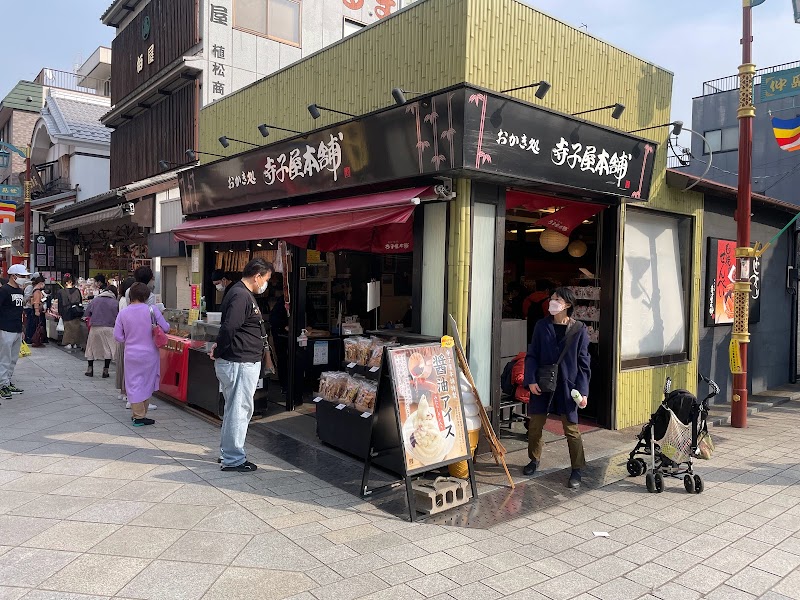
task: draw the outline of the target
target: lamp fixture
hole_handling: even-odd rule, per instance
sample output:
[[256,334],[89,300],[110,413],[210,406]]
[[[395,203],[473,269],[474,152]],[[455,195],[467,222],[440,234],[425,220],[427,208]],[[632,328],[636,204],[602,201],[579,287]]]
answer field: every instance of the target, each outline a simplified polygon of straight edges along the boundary
[[318,119],[321,115],[320,111],[323,110],[346,116],[353,118],[357,117],[356,115],[326,107],[315,103],[314,104],[310,104],[307,108],[309,112],[313,119]]
[[208,152],[202,152],[197,150],[191,149],[187,149],[185,152],[186,156],[188,157],[190,161],[194,161],[198,160],[196,155],[204,155],[213,156],[221,158],[227,158],[226,156]]
[[182,163],[180,163],[164,160],[163,159],[158,161],[159,168],[162,170],[166,170],[170,168],[170,166],[182,166]]
[[665,127],[673,127],[672,135],[678,136],[682,131],[684,126],[683,121],[673,121],[673,122],[647,127],[642,128],[630,131],[627,133],[634,133]]
[[259,240],[256,244],[257,247],[261,248],[263,245],[263,241],[261,240]]
[[224,147],[222,148],[228,148],[230,144],[230,141],[232,141],[251,146],[255,147],[259,147],[259,144],[252,143],[247,141],[225,136],[224,135],[218,138],[219,143]]
[[411,94],[418,95],[421,93],[407,90],[400,88],[393,88],[391,93],[397,105],[403,105],[407,102],[405,94]]
[[550,83],[544,80],[523,86],[500,91],[502,93],[507,93],[520,90],[525,89],[536,87],[538,88],[535,94],[536,98],[543,99],[552,87]]
[[574,113],[572,113],[572,116],[576,116],[593,112],[609,109],[613,109],[611,115],[613,119],[618,120],[621,116],[625,110],[625,105],[619,103],[616,103],[605,106],[591,109]]
[[266,138],[269,134],[269,128],[276,129],[282,131],[298,134],[302,134],[304,132],[284,128],[266,124],[262,124],[257,127],[261,135]]

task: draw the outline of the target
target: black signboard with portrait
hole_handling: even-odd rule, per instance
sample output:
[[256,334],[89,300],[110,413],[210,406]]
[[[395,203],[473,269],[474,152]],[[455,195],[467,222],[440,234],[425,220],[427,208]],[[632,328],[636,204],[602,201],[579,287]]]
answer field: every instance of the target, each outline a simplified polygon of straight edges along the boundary
[[620,201],[646,201],[649,197],[656,145],[646,140],[526,103],[506,96],[463,85],[412,99],[402,106],[392,107],[179,173],[183,213],[194,215],[277,202],[290,198],[350,189],[366,185],[437,176],[482,178],[517,184],[527,181],[586,191],[610,203]]

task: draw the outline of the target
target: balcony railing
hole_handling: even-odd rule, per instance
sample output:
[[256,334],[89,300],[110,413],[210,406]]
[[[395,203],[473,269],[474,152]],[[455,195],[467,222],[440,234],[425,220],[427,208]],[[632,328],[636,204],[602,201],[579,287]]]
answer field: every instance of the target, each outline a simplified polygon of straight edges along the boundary
[[91,77],[86,77],[73,73],[61,71],[47,68],[41,70],[33,82],[48,87],[107,97],[111,97],[111,86],[110,79],[106,80],[102,80]]
[[61,164],[57,161],[34,165],[32,175],[34,182],[34,197],[41,197],[54,195],[71,189],[69,177],[62,173]]
[[[739,90],[739,75],[732,75],[723,78],[707,81],[703,83],[703,96],[724,92]],[[795,61],[756,70],[754,85],[760,84],[762,75],[768,74],[787,69],[800,67],[800,61]]]

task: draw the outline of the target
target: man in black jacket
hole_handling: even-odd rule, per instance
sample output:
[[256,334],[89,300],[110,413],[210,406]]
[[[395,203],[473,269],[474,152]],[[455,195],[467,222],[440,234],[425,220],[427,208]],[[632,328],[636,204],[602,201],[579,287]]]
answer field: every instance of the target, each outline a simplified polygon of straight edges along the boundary
[[261,259],[253,259],[244,267],[242,279],[230,288],[221,305],[222,317],[219,335],[210,355],[215,361],[215,371],[222,388],[225,404],[220,444],[222,471],[253,472],[258,467],[247,460],[244,446],[248,427],[254,408],[254,397],[261,371],[261,364],[265,345],[266,327],[254,295],[264,293],[274,269],[272,264]]
[[9,277],[9,282],[0,287],[0,397],[7,400],[11,399],[12,395],[24,392],[15,386],[11,382],[19,354],[22,338],[22,319],[24,299],[24,288],[30,282],[28,270],[21,264],[11,265],[8,271]]

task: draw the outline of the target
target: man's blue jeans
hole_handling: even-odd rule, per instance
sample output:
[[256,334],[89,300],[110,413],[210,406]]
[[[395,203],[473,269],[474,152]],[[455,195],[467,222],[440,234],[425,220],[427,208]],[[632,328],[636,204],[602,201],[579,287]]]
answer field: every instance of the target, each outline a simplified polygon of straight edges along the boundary
[[222,388],[225,401],[220,447],[223,467],[236,467],[246,462],[245,441],[249,423],[254,411],[254,396],[260,375],[261,363],[244,363],[232,362],[221,359],[215,359],[215,371]]

